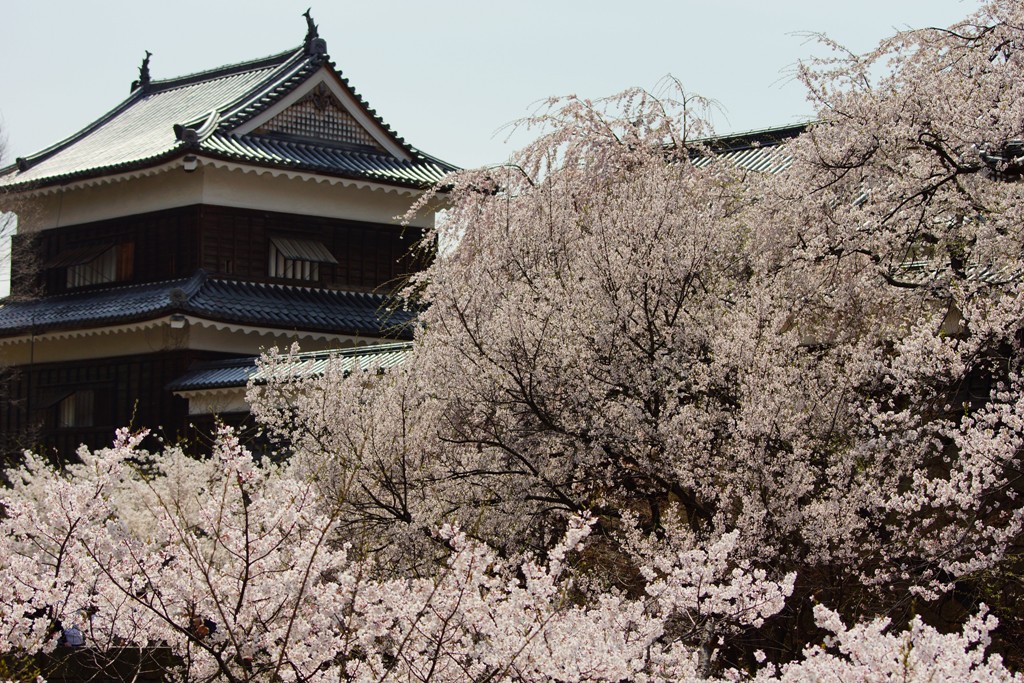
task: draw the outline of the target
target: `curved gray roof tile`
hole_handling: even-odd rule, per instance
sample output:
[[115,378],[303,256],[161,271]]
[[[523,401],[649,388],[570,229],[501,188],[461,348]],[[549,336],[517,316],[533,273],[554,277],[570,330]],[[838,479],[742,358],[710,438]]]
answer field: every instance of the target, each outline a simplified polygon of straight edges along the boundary
[[[279,367],[279,374],[294,379],[302,379],[322,374],[330,363],[344,372],[386,370],[398,366],[405,362],[412,349],[412,343],[403,342],[298,354],[291,357]],[[197,363],[184,374],[167,385],[169,391],[188,391],[245,387],[251,379],[258,383],[268,378],[257,366],[257,357],[246,357]]]
[[100,325],[117,325],[154,319],[173,313],[181,313],[212,321],[287,330],[311,331],[379,337],[407,338],[412,335],[409,326],[415,316],[415,312],[404,310],[388,311],[389,298],[379,294],[320,289],[271,283],[248,282],[215,278],[200,270],[190,278],[72,293],[32,300],[0,303],[0,338],[50,331],[84,329]]

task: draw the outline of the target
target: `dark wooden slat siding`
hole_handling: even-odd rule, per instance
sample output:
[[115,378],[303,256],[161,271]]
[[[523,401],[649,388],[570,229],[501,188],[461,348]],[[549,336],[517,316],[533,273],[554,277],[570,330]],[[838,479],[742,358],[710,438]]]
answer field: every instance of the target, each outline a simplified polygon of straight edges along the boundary
[[66,268],[45,269],[41,267],[69,250],[101,244],[132,244],[131,278],[121,283],[145,283],[190,276],[200,266],[213,274],[253,281],[268,281],[268,257],[271,237],[278,236],[321,241],[338,260],[338,264],[320,264],[320,281],[309,285],[351,291],[376,291],[392,288],[410,273],[422,267],[408,252],[420,235],[419,230],[388,225],[214,206],[191,206],[45,231],[34,236],[16,235],[20,245],[30,244],[40,265],[34,277],[16,278],[11,287],[16,295],[26,295],[37,282],[42,288],[42,294],[58,294],[66,291]]
[[[93,449],[111,445],[116,427],[128,426],[136,428],[146,427],[169,442],[189,436],[187,402],[163,388],[182,373],[194,362],[229,357],[228,354],[184,350],[160,354],[137,355],[78,362],[46,364],[18,368],[14,381],[9,383],[10,399],[4,401],[0,416],[0,431],[12,441],[15,435],[31,430],[34,435],[33,447],[42,452],[56,452],[68,459],[82,442]],[[95,390],[95,424],[90,427],[58,428],[56,421],[57,409],[52,397],[79,389]],[[158,446],[155,438],[145,445],[154,449]]]
[[31,235],[16,235],[19,245],[30,244],[36,255],[36,272],[12,281],[12,292],[17,295],[28,294],[31,284],[39,283],[43,294],[58,294],[66,291],[66,268],[45,269],[45,265],[60,254],[73,249],[101,244],[131,244],[131,278],[121,282],[139,283],[160,281],[190,275],[198,268],[198,207],[192,206],[65,227]]
[[6,467],[16,464],[23,450],[32,445],[32,435],[28,430],[25,400],[28,391],[25,371],[20,368],[6,368],[0,369],[0,464]]
[[[268,258],[271,238],[277,236],[321,241],[338,260],[338,264],[320,264],[320,281],[309,285],[349,291],[374,291],[391,287],[418,267],[408,252],[420,233],[415,229],[361,222],[214,206],[203,206],[200,221],[202,257],[202,267],[216,274],[256,281],[272,281],[268,276]],[[295,284],[304,284],[293,280],[275,280]]]

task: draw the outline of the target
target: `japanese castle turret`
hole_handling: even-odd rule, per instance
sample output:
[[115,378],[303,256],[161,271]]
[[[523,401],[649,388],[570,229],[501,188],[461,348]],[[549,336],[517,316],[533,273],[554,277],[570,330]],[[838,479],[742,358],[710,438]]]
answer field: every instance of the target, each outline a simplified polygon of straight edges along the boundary
[[[338,349],[347,354],[409,339],[412,314],[389,305],[389,295],[421,264],[408,249],[432,223],[429,214],[403,228],[395,218],[454,167],[409,145],[376,114],[328,59],[325,42],[307,15],[308,31],[301,47],[268,57],[168,80],[152,79],[148,52],[126,100],[76,134],[0,171],[0,209],[18,213],[11,296],[0,302],[0,364],[14,367],[0,411],[0,433],[28,435],[30,445],[67,456],[82,442],[93,448],[110,443],[116,426],[148,426],[170,441],[188,435],[190,423],[210,425],[214,414],[229,418],[248,411],[237,384],[227,389],[216,382],[216,367],[253,368],[252,358],[263,349],[297,342],[308,352]],[[211,381],[203,385],[204,367],[211,368]]]

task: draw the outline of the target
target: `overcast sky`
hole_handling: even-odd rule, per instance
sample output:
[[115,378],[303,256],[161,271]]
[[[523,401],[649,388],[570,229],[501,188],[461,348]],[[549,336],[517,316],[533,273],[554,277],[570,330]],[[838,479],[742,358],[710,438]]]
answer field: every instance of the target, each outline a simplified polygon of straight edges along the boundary
[[512,149],[498,128],[529,113],[539,99],[572,93],[588,97],[608,95],[633,85],[654,88],[667,73],[679,78],[688,90],[716,99],[726,111],[716,122],[720,133],[786,125],[812,116],[801,86],[788,76],[795,62],[816,50],[800,32],[825,32],[856,51],[865,51],[896,29],[949,24],[977,9],[974,0],[687,0],[457,1],[187,0],[173,2],[56,0],[0,0],[0,123],[7,137],[6,161],[35,152],[79,130],[126,98],[145,49],[152,51],[152,78],[162,79],[276,53],[302,43],[306,26],[301,14],[309,4],[337,67],[388,123],[413,146],[461,166],[502,162]]

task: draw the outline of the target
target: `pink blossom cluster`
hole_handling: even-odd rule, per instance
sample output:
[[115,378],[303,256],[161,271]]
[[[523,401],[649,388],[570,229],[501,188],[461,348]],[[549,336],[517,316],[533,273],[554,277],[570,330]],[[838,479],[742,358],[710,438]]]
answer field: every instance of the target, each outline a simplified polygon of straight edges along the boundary
[[[58,648],[61,626],[80,629],[92,649],[168,647],[178,658],[170,674],[183,680],[292,681],[490,680],[499,681],[710,681],[699,671],[701,655],[681,643],[662,640],[675,611],[744,625],[778,611],[792,584],[780,585],[736,570],[722,576],[723,559],[732,552],[736,538],[725,538],[706,554],[657,550],[649,542],[641,552],[669,579],[648,584],[649,601],[609,590],[580,600],[573,567],[597,520],[574,516],[543,562],[530,556],[514,564],[452,525],[439,528],[435,539],[447,548],[447,558],[430,576],[389,578],[372,558],[356,559],[350,545],[335,538],[338,519],[294,467],[255,461],[228,431],[222,432],[215,457],[200,462],[172,449],[154,457],[136,448],[141,434],[121,432],[113,448],[81,453],[82,463],[58,472],[33,457],[2,501],[9,513],[0,542],[3,573],[12,579],[0,585],[1,651],[31,653]],[[983,614],[967,622],[963,635],[943,636],[916,620],[907,635],[886,635],[884,620],[846,630],[835,613],[821,608],[815,616],[835,636],[825,647],[809,649],[802,661],[760,671],[755,680],[810,680],[821,671],[892,671],[948,675],[985,675],[974,680],[1013,680],[996,657],[985,657],[982,649],[996,620]],[[724,671],[725,680],[736,680],[740,672]]]

